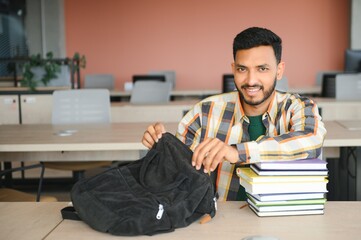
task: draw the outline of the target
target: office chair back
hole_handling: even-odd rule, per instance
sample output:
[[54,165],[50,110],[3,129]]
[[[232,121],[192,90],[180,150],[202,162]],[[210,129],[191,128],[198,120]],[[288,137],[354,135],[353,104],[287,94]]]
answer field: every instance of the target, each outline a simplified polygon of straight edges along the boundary
[[223,75],[222,88],[222,92],[225,93],[235,91],[236,89],[234,81],[234,77],[233,74],[225,74]]
[[337,100],[361,100],[361,73],[357,74],[338,74],[336,77],[336,91],[335,96]]
[[329,74],[329,75],[332,74],[336,75],[337,74],[344,73],[340,71],[335,71],[329,70],[331,71],[323,71],[317,72],[316,77],[316,81],[315,85],[318,86],[322,86],[322,82],[323,82],[324,75]]
[[335,73],[325,73],[323,76],[322,82],[321,93],[321,97],[335,98],[336,94],[336,76],[339,74]]
[[110,95],[108,89],[78,89],[76,90],[58,90],[53,92],[53,100],[52,123],[55,124],[70,124],[93,123],[108,123],[111,121],[110,106]]
[[150,81],[135,81],[133,89],[131,95],[130,102],[134,104],[148,104],[165,103],[169,102],[171,93],[171,87],[172,87],[170,82]]
[[93,88],[97,89],[98,88],[112,90],[114,89],[114,76],[110,74],[93,74],[89,75],[86,75],[84,81],[84,88],[90,89],[88,88],[95,89]]
[[277,80],[275,89],[279,91],[286,92],[287,92],[289,88],[288,81],[287,77],[283,76],[280,80]]
[[156,81],[165,82],[166,80],[165,75],[134,75],[132,78],[133,84],[138,81]]
[[176,83],[176,72],[174,71],[169,70],[166,70],[162,71],[151,71],[150,70],[149,75],[163,75],[165,76],[165,80],[166,82],[170,82],[172,86],[172,89],[175,89]]

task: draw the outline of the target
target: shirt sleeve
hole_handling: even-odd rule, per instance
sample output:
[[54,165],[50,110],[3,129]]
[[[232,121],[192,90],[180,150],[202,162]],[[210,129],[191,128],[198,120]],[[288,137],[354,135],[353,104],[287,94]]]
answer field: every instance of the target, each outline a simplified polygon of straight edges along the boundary
[[288,160],[315,158],[321,155],[322,144],[327,131],[326,130],[319,114],[317,105],[311,99],[298,97],[294,99],[288,99],[284,104],[280,112],[274,121],[269,120],[270,124],[267,134],[259,137],[256,141],[235,144],[239,153],[239,163],[251,163],[263,161]]
[[201,103],[198,103],[185,115],[179,124],[177,129],[176,136],[179,139],[193,151],[194,151],[195,147],[200,143],[201,139]]

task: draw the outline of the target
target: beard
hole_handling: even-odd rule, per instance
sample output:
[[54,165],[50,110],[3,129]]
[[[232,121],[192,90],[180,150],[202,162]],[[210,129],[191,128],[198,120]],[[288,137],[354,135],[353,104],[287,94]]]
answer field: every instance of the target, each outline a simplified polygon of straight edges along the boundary
[[254,87],[258,87],[264,92],[264,96],[261,100],[255,101],[257,100],[247,99],[244,95],[240,90],[236,84],[236,87],[237,89],[240,97],[245,103],[252,106],[256,106],[262,103],[268,99],[271,96],[275,89],[277,81],[276,77],[273,84],[269,89],[266,89],[265,91],[264,86],[260,85],[255,85],[251,86],[247,84],[242,85],[241,88]]

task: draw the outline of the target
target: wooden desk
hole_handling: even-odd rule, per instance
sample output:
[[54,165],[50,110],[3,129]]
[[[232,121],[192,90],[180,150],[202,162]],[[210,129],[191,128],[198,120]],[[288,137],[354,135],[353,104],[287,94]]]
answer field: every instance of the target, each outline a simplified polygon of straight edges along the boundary
[[[70,159],[77,161],[88,161],[111,160],[110,161],[139,159],[139,151],[147,149],[141,144],[141,138],[149,123],[115,123],[111,124],[93,124],[71,125],[53,125],[49,124],[33,125],[0,125],[0,161],[66,161]],[[178,123],[166,123],[165,125],[170,132],[175,133]],[[75,132],[67,136],[60,136],[64,133],[67,135],[67,130],[75,130]]]
[[60,211],[63,207],[67,206],[67,203],[61,202],[46,203],[24,202],[0,202],[0,238],[10,240],[42,239],[45,237],[62,222]]
[[334,98],[312,98],[317,104],[321,111],[321,115],[324,121],[340,120],[344,120],[357,119],[361,120],[361,101],[354,100],[352,101],[341,100],[337,100]]
[[[71,125],[64,126],[47,124],[35,125],[0,125],[0,161],[26,161],[26,159],[35,159],[45,161],[63,161],[67,159],[90,161],[93,160],[108,160],[137,159],[139,156],[139,150],[147,150],[140,142],[145,130],[149,123],[140,122],[136,123],[126,123]],[[346,147],[361,146],[361,130],[350,130],[346,128],[337,121],[325,121],[326,128],[328,132],[325,139],[324,144],[325,151],[334,155],[339,147]],[[165,124],[168,131],[175,134],[178,122],[169,122]],[[65,130],[78,130],[70,136],[59,136],[58,134]]]
[[[305,239],[332,240],[346,239],[353,240],[360,239],[361,206],[361,202],[326,202],[325,215],[300,216],[278,217],[258,217],[248,208],[238,209],[244,202],[219,202],[217,215],[208,223],[200,225],[197,221],[187,227],[175,230],[174,232],[156,235],[151,238],[172,240],[173,239],[205,239],[209,240],[230,239],[240,240],[248,236],[272,236],[280,239],[305,240]],[[97,232],[81,221],[63,220],[57,227],[56,224],[60,222],[60,209],[67,203],[0,203],[0,209],[2,214],[0,216],[0,228],[1,236],[5,236],[5,239],[27,239],[68,240],[89,239],[116,239],[120,238],[105,233]],[[135,239],[149,239],[149,236],[139,236]],[[134,237],[121,237],[121,239],[134,239]]]
[[[71,125],[65,126],[45,124],[43,125],[0,125],[0,161],[26,161],[30,162],[37,161],[92,161],[107,160],[111,161],[130,160],[135,160],[141,158],[141,151],[146,149],[141,143],[141,139],[145,130],[149,123],[111,123],[113,124],[79,125]],[[340,155],[340,147],[354,147],[361,146],[361,130],[349,130],[337,121],[325,121],[326,128],[328,131],[324,143],[323,157],[327,158],[333,157],[338,158]],[[165,123],[167,130],[174,134],[176,131],[178,123]],[[78,130],[70,136],[58,136],[65,130]],[[361,186],[361,178],[357,177],[356,181],[357,186]],[[357,199],[361,199],[361,190],[360,192]]]
[[[354,147],[361,146],[361,121],[347,120],[339,120],[337,121],[324,121],[327,132],[324,142],[323,147],[327,148],[330,147]],[[353,122],[355,127],[357,122],[358,123],[360,128],[359,130],[355,129],[355,130],[346,128],[347,122]]]
[[288,90],[288,92],[295,93],[297,93],[301,95],[320,95],[321,93],[321,88],[323,88],[319,85],[313,85],[315,86],[299,87],[290,87]]
[[[220,94],[221,92],[221,90],[175,90],[171,91],[171,97],[176,99],[181,98],[189,98],[202,99],[205,97],[213,95]],[[129,91],[123,91],[115,90],[110,92],[110,96],[113,97],[129,98],[131,96],[131,92]]]
[[131,104],[128,102],[112,102],[111,107],[111,121],[115,123],[140,122],[147,122],[151,123],[160,122],[180,122],[185,113],[191,109],[199,100],[185,100],[181,101],[172,101],[166,104],[154,104],[150,105],[142,104]]

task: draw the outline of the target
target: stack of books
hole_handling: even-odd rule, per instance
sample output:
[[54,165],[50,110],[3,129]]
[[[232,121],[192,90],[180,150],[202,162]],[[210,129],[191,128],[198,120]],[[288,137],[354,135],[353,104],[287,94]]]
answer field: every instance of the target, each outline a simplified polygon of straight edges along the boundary
[[247,195],[247,201],[251,209],[259,216],[279,216],[300,215],[323,214],[326,200],[325,195],[327,191],[328,175],[327,162],[320,159],[305,159],[305,160],[266,162],[251,164],[250,167],[237,169],[237,173],[240,178],[240,184],[245,188]]

